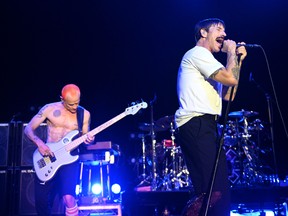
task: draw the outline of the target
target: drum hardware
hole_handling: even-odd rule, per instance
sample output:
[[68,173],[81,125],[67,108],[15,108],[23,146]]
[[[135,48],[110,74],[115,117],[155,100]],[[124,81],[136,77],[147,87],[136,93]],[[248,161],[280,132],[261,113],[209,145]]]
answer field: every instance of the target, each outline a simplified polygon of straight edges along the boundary
[[172,116],[165,116],[161,118],[156,121],[156,126],[157,126],[164,129],[165,130],[171,129],[170,130],[170,132],[172,128],[173,130],[174,124],[174,115],[170,115]]
[[143,167],[142,172],[142,176],[143,180],[145,180],[147,176],[146,173],[146,149],[145,140],[145,136],[143,135],[141,139],[142,147],[142,169]]
[[153,169],[152,171],[153,165],[153,153],[151,149],[151,144],[149,143],[148,145],[146,142],[146,137],[149,136],[150,138],[150,134],[142,134],[141,139],[141,157],[139,157],[139,167],[142,167],[142,170],[139,169],[137,173],[138,174],[138,178],[140,181],[140,183],[136,186],[139,187],[145,187],[149,186],[149,188],[152,184],[153,178]]
[[[140,130],[149,132],[151,132],[145,135],[144,133],[141,138],[141,150],[142,148],[140,163],[142,163],[142,173],[138,178],[142,181],[136,186],[139,187],[145,187],[149,186],[152,190],[157,190],[160,179],[159,178],[160,176],[158,170],[159,169],[157,161],[158,160],[157,156],[156,147],[158,152],[159,151],[159,147],[163,148],[161,144],[161,146],[156,143],[156,132],[167,130],[166,128],[163,128],[159,126],[154,123],[153,124],[145,123],[141,123],[140,122],[139,127]],[[151,137],[152,141],[152,145],[150,141],[147,144],[147,138],[145,137]]]
[[[156,94],[155,94],[153,99],[150,102],[150,122],[149,124],[145,123],[138,126],[140,130],[149,131],[150,133],[152,148],[152,177],[151,181],[148,182],[151,183],[151,189],[152,191],[156,191],[157,187],[157,180],[158,176],[157,174],[156,157],[156,136],[155,132],[160,131],[167,130],[162,128],[157,125],[155,125],[154,119],[154,115],[153,111],[154,103],[156,102],[157,98]],[[144,144],[142,140],[142,146],[145,146],[145,142]],[[145,153],[147,152],[144,152],[143,157],[145,157]]]
[[247,117],[245,118],[255,116],[259,114],[258,112],[250,111],[246,111],[242,109],[241,111],[237,111],[231,112],[227,115],[230,117],[235,118],[240,118]]
[[178,190],[181,188],[191,186],[190,178],[189,177],[189,173],[183,159],[180,147],[176,145],[175,140],[174,117],[173,115],[169,116],[166,116],[156,121],[156,125],[160,126],[162,128],[170,129],[171,140],[163,139],[162,143],[164,150],[164,167],[162,172],[163,174],[163,179],[159,186],[160,189],[165,191]]
[[[228,167],[230,165],[231,172],[229,175],[229,180],[233,185],[250,186],[259,183],[263,181],[264,174],[261,170],[262,164],[258,156],[259,151],[261,151],[254,141],[251,140],[251,136],[250,132],[254,130],[259,132],[263,126],[260,120],[256,120],[252,123],[258,127],[251,126],[248,121],[248,118],[259,114],[257,112],[241,110],[242,111],[238,111],[229,113],[229,117],[235,118],[235,121],[228,121],[227,128],[225,128],[224,139],[226,154],[228,163]],[[233,142],[232,143],[231,138],[234,138]]]
[[[152,190],[162,190],[166,191],[177,190],[184,187],[189,187],[192,185],[189,177],[189,173],[183,159],[180,147],[176,145],[175,140],[174,117],[173,115],[169,116],[165,116],[161,118],[156,121],[152,121],[153,117],[150,118],[152,123],[143,123],[139,124],[139,130],[150,132],[150,133],[141,137],[142,156],[142,174],[140,175],[141,181],[137,186],[138,187],[146,186],[150,185]],[[170,139],[165,139],[160,143],[156,143],[156,132],[168,131],[166,130],[170,130]],[[152,144],[148,145],[145,140],[146,135],[151,137]],[[148,154],[149,152],[152,158],[152,163],[149,164],[148,163]],[[149,174],[148,166],[151,167],[152,164],[152,170]],[[152,149],[147,149],[151,146]]]
[[[163,188],[166,190],[179,189],[180,185],[178,179],[176,175],[176,152],[177,154],[179,148],[177,147],[176,146],[175,141],[175,137],[174,132],[175,134],[174,126],[173,121],[174,123],[174,116],[166,116],[155,122],[163,128],[170,128],[171,137],[171,141],[170,142],[168,141],[169,144],[166,145],[167,140],[163,140],[162,143],[165,149],[165,157],[164,178],[164,183],[165,187]],[[169,158],[171,158],[171,162],[170,163]],[[172,167],[170,170],[170,165],[172,165]]]
[[147,123],[140,123],[139,125],[139,129],[143,131],[150,132],[151,132],[152,129],[155,132],[166,131],[167,129],[155,124],[156,123],[151,124]]
[[[138,128],[143,131],[150,132],[149,134],[145,135],[143,134],[141,138],[142,156],[142,174],[140,178],[142,180],[139,186],[144,184],[146,185],[153,182],[150,182],[154,180],[155,182],[157,177],[156,158],[156,142],[155,138],[156,138],[155,132],[158,132],[167,130],[167,129],[155,124],[155,122],[151,123],[140,123]],[[150,166],[152,162],[152,180],[151,178],[151,173],[147,175],[147,169],[146,164],[150,162],[146,160],[148,160],[147,157],[147,147],[145,139],[145,136],[150,136],[152,140],[152,160],[150,164]],[[154,185],[154,187],[158,187],[155,184]]]

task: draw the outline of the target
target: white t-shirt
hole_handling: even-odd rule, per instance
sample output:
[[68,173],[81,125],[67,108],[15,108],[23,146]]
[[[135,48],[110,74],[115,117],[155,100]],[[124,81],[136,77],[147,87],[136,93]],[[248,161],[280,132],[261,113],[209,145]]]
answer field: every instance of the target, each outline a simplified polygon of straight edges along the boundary
[[179,69],[178,73],[177,86],[177,90],[179,105],[179,109],[176,111],[175,116],[176,127],[180,127],[187,122],[193,117],[205,114],[209,114],[220,115],[222,108],[222,84],[213,80],[208,77],[212,74],[219,69],[224,67],[220,62],[215,59],[213,55],[208,49],[199,46],[195,46],[195,47],[186,52],[182,59]]

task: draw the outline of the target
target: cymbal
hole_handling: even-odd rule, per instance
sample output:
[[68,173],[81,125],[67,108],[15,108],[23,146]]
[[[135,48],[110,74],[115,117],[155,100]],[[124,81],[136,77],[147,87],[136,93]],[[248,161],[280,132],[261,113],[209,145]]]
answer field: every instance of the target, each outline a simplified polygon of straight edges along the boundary
[[170,129],[171,127],[171,122],[173,125],[174,121],[174,115],[169,115],[171,116],[165,116],[161,118],[156,121],[156,125],[162,127],[160,128]]
[[245,111],[244,110],[240,111],[230,112],[229,115],[228,113],[229,117],[239,118],[246,117],[250,117],[255,116],[259,114],[258,112],[250,111]]
[[139,129],[143,131],[151,131],[153,127],[154,132],[164,131],[167,129],[165,128],[154,124],[152,128],[151,125],[152,124],[146,123],[140,123],[139,125]]

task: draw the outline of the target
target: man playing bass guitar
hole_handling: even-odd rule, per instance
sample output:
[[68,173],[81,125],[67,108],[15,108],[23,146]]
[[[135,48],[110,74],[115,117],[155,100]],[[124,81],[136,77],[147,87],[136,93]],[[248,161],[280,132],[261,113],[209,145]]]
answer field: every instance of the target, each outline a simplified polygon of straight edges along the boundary
[[[88,144],[94,141],[94,136],[88,133],[90,129],[90,112],[83,108],[83,127],[78,129],[77,110],[79,106],[81,93],[79,87],[74,84],[69,84],[64,86],[61,92],[60,101],[47,104],[41,108],[39,112],[34,116],[25,128],[24,132],[28,137],[28,138],[34,142],[41,157],[45,159],[55,159],[53,151],[46,143],[57,143],[70,132],[79,129],[82,135],[86,133],[84,143]],[[77,160],[60,167],[53,177],[48,181],[43,182],[39,178],[35,178],[35,204],[38,215],[45,216],[52,215],[51,211],[54,198],[57,192],[63,199],[66,208],[65,213],[68,216],[78,216],[78,207],[75,198],[75,187],[77,183],[78,173],[78,164]],[[34,132],[43,122],[47,122],[47,140],[41,140]],[[77,148],[71,152],[71,155],[78,154]]]

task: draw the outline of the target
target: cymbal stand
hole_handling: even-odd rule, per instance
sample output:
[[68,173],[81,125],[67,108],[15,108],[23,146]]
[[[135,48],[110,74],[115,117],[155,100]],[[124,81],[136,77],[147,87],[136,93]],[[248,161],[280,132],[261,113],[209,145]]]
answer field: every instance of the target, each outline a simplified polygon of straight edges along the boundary
[[251,136],[248,131],[248,125],[247,116],[243,116],[243,130],[244,132],[241,137],[241,141],[240,144],[244,154],[247,160],[241,159],[242,163],[241,162],[242,168],[241,176],[244,184],[250,185],[254,184],[258,180],[255,178],[260,177],[260,176],[257,169],[258,161],[257,163],[257,158],[254,151],[256,150],[251,147],[251,142],[249,139]]
[[145,181],[146,177],[146,147],[145,140],[145,136],[143,135],[141,139],[142,147],[142,177]]
[[[170,123],[171,141],[171,148],[165,148],[165,160],[164,175],[164,179],[163,183],[164,187],[164,190],[172,190],[173,188],[178,189],[179,189],[179,182],[177,178],[178,177],[176,173],[176,157],[177,149],[175,145],[175,138],[174,133],[175,131],[173,127],[173,122]],[[172,168],[170,171],[170,167],[172,164]],[[170,158],[171,155],[171,161],[169,160]],[[166,154],[169,153],[169,155]]]
[[[181,163],[183,162],[181,157],[176,157],[179,152],[179,148],[177,147],[176,146],[175,141],[175,137],[174,133],[175,133],[173,122],[170,123],[171,140],[172,146],[170,149],[166,149],[166,153],[170,153],[170,155],[169,156],[165,158],[165,168],[163,186],[164,190],[179,190],[181,186],[182,187],[187,187],[191,185],[189,177],[189,173],[185,164],[182,168]],[[168,160],[171,159],[171,161]],[[172,164],[172,169],[171,167]]]
[[145,135],[143,134],[141,138],[142,150],[142,174],[138,177],[142,180],[138,185],[138,186],[142,186],[152,183],[150,182],[151,178],[150,173],[149,175],[147,174],[146,161],[146,150]]
[[[245,155],[248,160],[248,164],[247,163],[246,167],[248,166],[248,168],[250,171],[253,170],[253,161],[252,157],[249,152],[249,148],[248,143],[250,135],[248,133],[248,123],[247,118],[245,115],[243,118],[243,122],[244,128],[243,126],[244,133],[242,134],[243,142],[242,148]],[[248,174],[247,172],[246,174]]]
[[150,101],[151,119],[151,126],[150,131],[152,147],[152,186],[152,191],[156,191],[157,187],[157,178],[156,155],[156,137],[154,129],[153,106],[157,98],[156,99],[156,95],[155,95],[153,100],[151,101]]
[[177,148],[175,144],[175,137],[174,133],[175,131],[173,126],[173,122],[171,122],[170,125],[171,138],[172,144],[172,150],[171,154],[172,158],[172,178],[171,180],[174,185],[175,190],[176,189],[179,189],[179,179],[177,178],[176,171],[176,158]]

